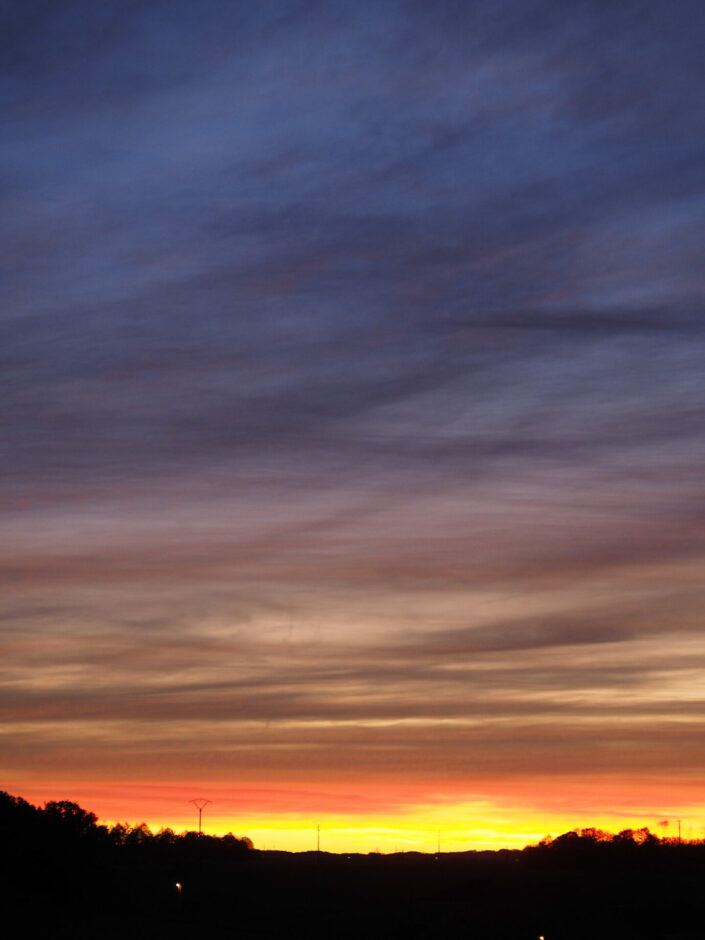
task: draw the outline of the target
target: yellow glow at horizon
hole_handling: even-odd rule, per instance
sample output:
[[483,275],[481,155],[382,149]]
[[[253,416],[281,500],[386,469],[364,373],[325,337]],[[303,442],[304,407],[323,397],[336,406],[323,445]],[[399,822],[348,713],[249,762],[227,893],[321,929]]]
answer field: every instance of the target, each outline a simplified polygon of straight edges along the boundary
[[[320,819],[292,814],[266,817],[261,815],[221,816],[214,813],[203,824],[203,834],[222,835],[228,832],[251,839],[256,849],[299,852],[314,851],[317,845],[317,825],[320,825],[320,846],[322,851],[337,853],[379,853],[411,852],[436,853],[440,841],[441,852],[459,852],[473,850],[519,849],[537,843],[546,836],[555,836],[571,830],[592,827],[614,833],[630,828],[637,829],[645,826],[660,837],[674,835],[676,823],[664,828],[654,816],[608,813],[598,813],[588,819],[564,814],[526,813],[501,807],[482,806],[484,811],[480,816],[477,805],[459,804],[429,809],[421,813],[358,817],[347,815],[322,815]],[[702,839],[705,805],[697,807],[690,806],[681,814],[683,838]],[[154,832],[168,826],[178,832],[198,829],[187,815],[177,819],[151,818],[144,820]],[[459,820],[467,820],[466,825],[459,825]]]

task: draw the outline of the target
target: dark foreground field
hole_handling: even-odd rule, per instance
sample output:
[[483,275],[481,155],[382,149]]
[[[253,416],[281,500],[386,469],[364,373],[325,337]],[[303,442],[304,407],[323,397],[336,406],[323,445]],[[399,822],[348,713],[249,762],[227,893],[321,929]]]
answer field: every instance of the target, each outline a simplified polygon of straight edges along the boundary
[[687,940],[704,937],[705,844],[662,842],[643,831],[610,837],[592,831],[567,834],[550,843],[518,851],[440,854],[353,855],[259,852],[242,840],[165,832],[154,836],[143,828],[99,827],[93,815],[70,803],[52,803],[41,809],[0,793],[1,894],[5,919],[23,924],[21,935],[54,938],[276,938],[281,937],[342,938],[516,938],[520,940],[582,940],[586,938],[643,938],[647,940]]

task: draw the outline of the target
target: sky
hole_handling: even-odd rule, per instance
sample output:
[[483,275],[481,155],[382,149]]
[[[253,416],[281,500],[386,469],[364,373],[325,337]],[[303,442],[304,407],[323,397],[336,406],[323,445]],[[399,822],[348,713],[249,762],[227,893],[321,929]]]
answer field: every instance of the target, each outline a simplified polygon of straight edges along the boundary
[[194,828],[193,797],[206,798],[205,831],[248,834],[259,848],[314,848],[319,824],[322,846],[337,851],[518,846],[577,826],[638,827],[702,837],[705,824],[705,480],[705,10],[699,0],[664,2],[286,2],[11,0],[0,7],[1,114],[0,559],[0,788],[34,801],[73,798],[105,820]]

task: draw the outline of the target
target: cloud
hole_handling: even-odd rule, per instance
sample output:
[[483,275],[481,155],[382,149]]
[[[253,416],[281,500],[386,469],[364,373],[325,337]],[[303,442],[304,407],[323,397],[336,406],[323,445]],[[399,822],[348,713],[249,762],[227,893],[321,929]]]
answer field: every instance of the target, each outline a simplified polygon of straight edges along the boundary
[[[10,5],[3,37],[8,124],[3,160],[4,321],[0,341],[4,422],[0,457],[3,523],[2,703],[15,767],[65,753],[78,768],[108,767],[111,746],[132,769],[153,751],[155,766],[177,766],[175,734],[224,773],[240,768],[247,752],[259,772],[412,772],[419,753],[435,753],[458,778],[546,766],[562,773],[696,761],[700,648],[702,526],[703,272],[702,10],[688,3],[687,31],[657,3],[599,4],[374,4],[277,3],[270,5],[73,3]],[[13,734],[36,724],[24,756]],[[655,746],[647,722],[670,732]]]

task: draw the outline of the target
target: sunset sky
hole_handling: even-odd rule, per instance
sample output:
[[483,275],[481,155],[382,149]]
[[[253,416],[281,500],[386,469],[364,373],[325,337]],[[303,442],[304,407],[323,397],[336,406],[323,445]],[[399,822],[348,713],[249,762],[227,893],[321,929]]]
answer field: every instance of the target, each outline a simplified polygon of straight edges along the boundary
[[284,2],[17,0],[2,5],[1,472],[0,788],[30,800],[74,799],[106,820],[194,828],[193,797],[206,797],[205,830],[249,835],[259,848],[314,848],[319,823],[322,847],[336,851],[422,849],[479,848],[522,844],[577,826],[649,826],[659,834],[704,835],[705,801],[705,8],[700,0],[593,2]]

